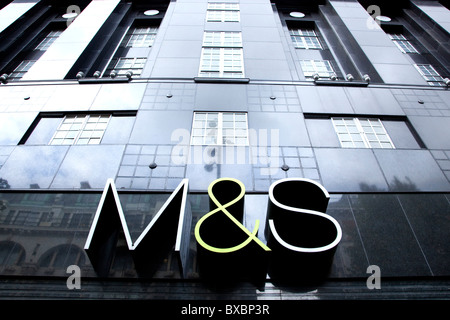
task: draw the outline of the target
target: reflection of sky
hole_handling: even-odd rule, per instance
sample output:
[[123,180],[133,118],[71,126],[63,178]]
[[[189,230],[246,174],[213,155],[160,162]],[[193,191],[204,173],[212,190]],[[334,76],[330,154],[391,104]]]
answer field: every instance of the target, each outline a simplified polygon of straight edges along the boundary
[[52,184],[52,188],[80,188],[81,181],[87,181],[91,188],[103,189],[108,178],[115,178],[122,156],[124,149],[124,145],[102,145],[100,146],[72,146],[64,160]]
[[259,225],[258,238],[265,242],[264,230],[265,230],[266,219],[268,199],[268,195],[248,195],[248,193],[245,197],[244,204],[245,206],[244,225],[248,230],[252,231],[255,226],[257,220],[259,220]]
[[0,145],[17,145],[24,133],[30,125],[36,116],[36,113],[20,113],[18,114],[3,114],[0,118]]
[[18,147],[14,150],[5,164],[0,171],[0,177],[8,181],[11,188],[30,188],[30,185],[35,184],[39,185],[40,188],[48,188],[53,178],[57,171],[59,166],[67,151],[68,147],[58,146],[38,146],[34,147]]

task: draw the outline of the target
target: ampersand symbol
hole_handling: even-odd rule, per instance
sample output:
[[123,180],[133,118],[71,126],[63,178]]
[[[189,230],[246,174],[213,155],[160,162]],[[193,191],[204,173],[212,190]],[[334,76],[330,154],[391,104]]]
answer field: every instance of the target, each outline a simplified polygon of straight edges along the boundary
[[[257,236],[259,225],[259,220],[256,220],[254,228],[251,233],[243,224],[230,212],[231,207],[239,203],[245,197],[245,186],[239,180],[231,178],[222,178],[214,181],[209,185],[208,192],[210,199],[217,207],[206,214],[198,221],[195,227],[195,236],[197,241],[203,248],[216,253],[229,253],[237,251],[247,246],[250,242],[254,241],[262,248],[266,251],[271,251],[271,249],[264,244]],[[203,223],[208,219],[212,218],[212,216],[218,214],[222,214],[236,225],[240,231],[247,235],[247,239],[239,244],[226,248],[221,248],[212,246],[206,243],[200,234],[200,231]],[[233,199],[223,204],[220,202],[214,194],[213,189],[219,189],[225,193],[232,194],[236,193],[236,190],[230,191],[229,190],[236,187],[236,184],[240,189],[239,194]],[[242,202],[242,213],[243,211],[243,200]],[[222,189],[218,184],[222,184]]]

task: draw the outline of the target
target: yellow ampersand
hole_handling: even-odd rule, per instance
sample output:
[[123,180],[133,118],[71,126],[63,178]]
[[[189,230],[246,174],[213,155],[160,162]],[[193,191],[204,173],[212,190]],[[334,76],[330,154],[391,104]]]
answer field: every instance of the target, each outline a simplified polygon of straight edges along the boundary
[[[222,178],[214,181],[209,185],[208,194],[211,199],[217,207],[217,208],[204,215],[197,223],[195,227],[195,236],[198,243],[204,248],[210,251],[218,253],[230,253],[241,249],[247,245],[252,241],[254,241],[266,251],[271,251],[271,249],[264,244],[257,236],[257,234],[259,227],[259,220],[256,220],[254,230],[251,232],[246,228],[227,210],[228,207],[236,203],[245,196],[245,187],[241,181],[233,178]],[[229,248],[219,248],[211,246],[204,242],[200,235],[200,228],[202,223],[207,219],[218,212],[222,212],[224,214],[239,227],[242,231],[248,235],[248,238],[240,244]],[[214,195],[212,190],[215,184],[222,182],[223,181],[230,181],[234,182],[240,186],[241,190],[240,194],[234,199],[225,204],[221,204]]]

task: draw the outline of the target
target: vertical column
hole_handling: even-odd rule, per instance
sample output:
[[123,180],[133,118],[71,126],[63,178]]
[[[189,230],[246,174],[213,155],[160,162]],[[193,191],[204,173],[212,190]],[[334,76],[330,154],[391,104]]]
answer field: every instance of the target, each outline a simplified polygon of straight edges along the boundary
[[433,21],[440,26],[450,34],[450,10],[449,10],[437,1],[419,1],[415,0],[411,2],[428,16]]
[[373,20],[367,11],[356,1],[343,1],[329,0],[329,2],[352,36],[356,41],[362,50],[384,82],[388,83],[399,84],[428,85],[407,58],[398,49],[381,28]]
[[22,79],[25,80],[62,80],[66,75],[92,40],[121,0],[93,0],[42,56],[29,70]]
[[37,4],[41,0],[27,0],[29,1],[21,0],[16,0],[9,4],[0,11],[0,33],[2,32],[18,19],[20,17]]

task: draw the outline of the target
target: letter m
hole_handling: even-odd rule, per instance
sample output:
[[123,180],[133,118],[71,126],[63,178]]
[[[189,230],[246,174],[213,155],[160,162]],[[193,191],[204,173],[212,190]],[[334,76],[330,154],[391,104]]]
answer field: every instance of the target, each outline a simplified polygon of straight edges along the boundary
[[[98,275],[107,276],[111,266],[120,231],[122,229],[137,272],[141,275],[151,275],[158,267],[161,261],[174,249],[179,261],[180,273],[184,275],[188,255],[190,231],[192,216],[187,196],[188,188],[188,179],[183,179],[158,212],[154,216],[134,243],[133,243],[113,179],[108,179],[90,229],[84,248],[87,253],[92,264]],[[182,240],[183,236],[188,238]]]

